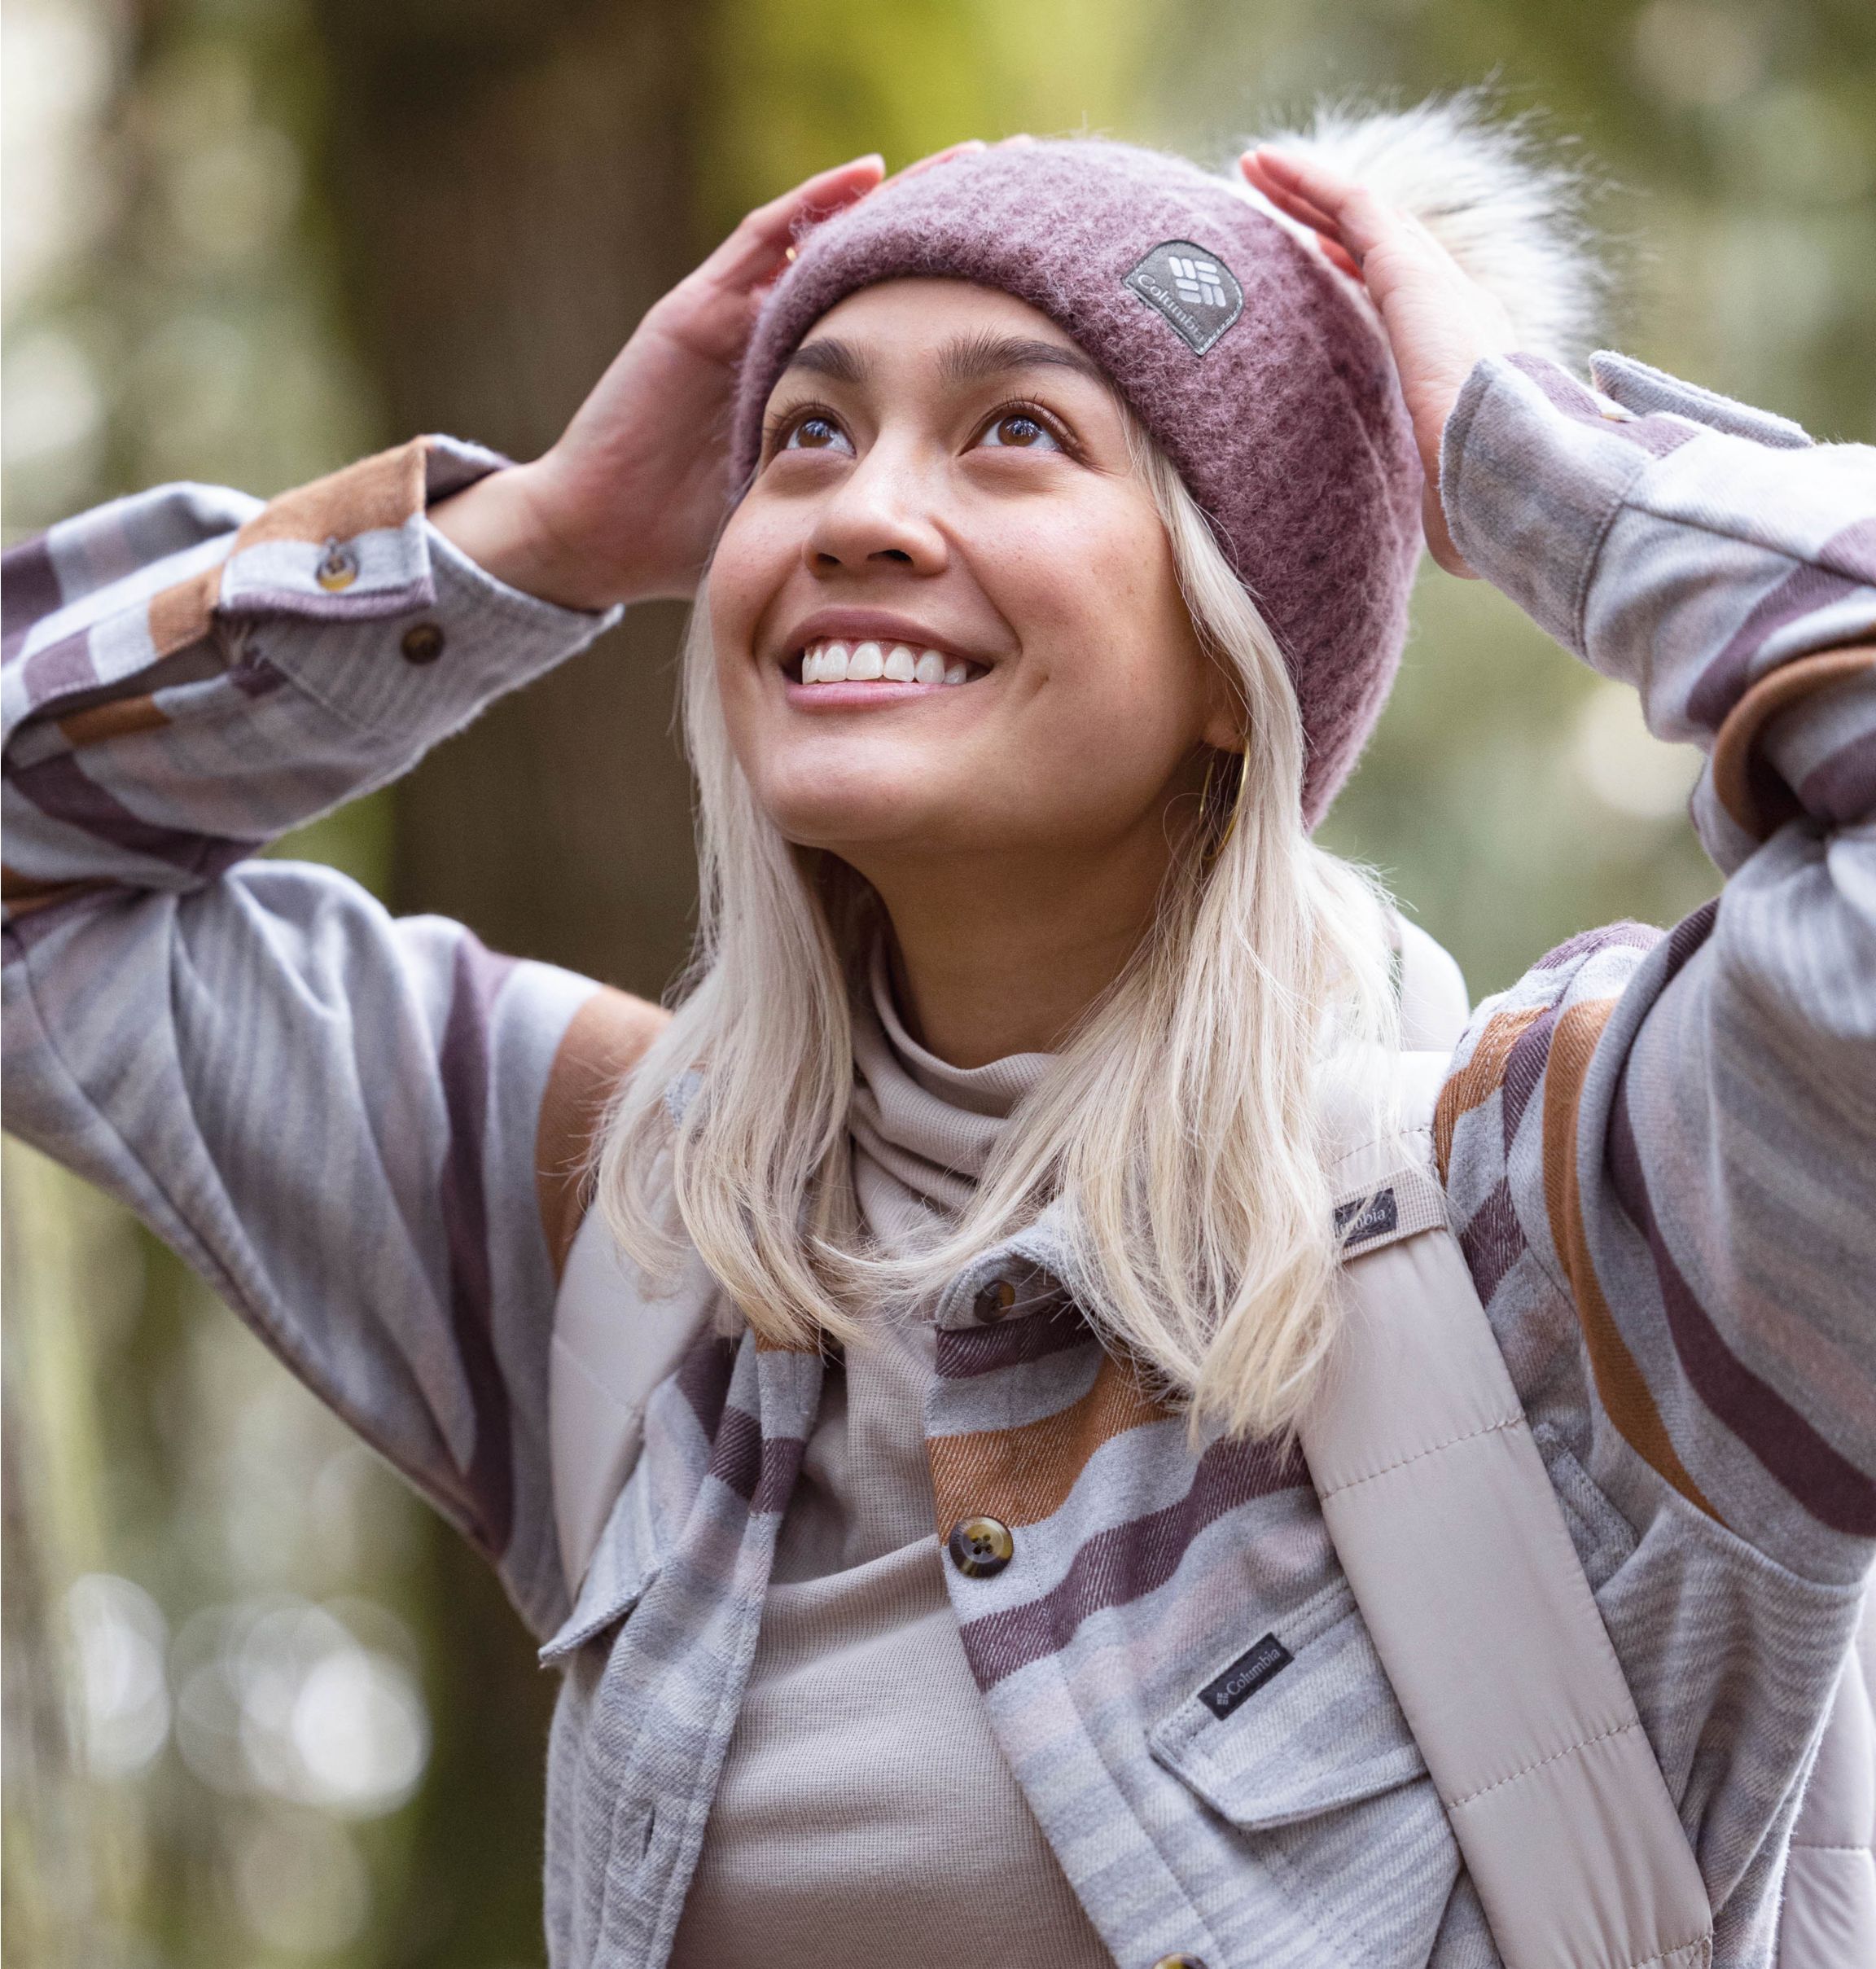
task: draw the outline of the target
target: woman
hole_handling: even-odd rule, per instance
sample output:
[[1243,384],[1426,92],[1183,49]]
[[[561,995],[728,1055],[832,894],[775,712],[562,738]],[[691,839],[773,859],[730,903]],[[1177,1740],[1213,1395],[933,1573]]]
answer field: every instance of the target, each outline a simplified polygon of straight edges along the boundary
[[[1095,142],[968,148],[888,185],[861,160],[765,208],[651,314],[552,452],[525,467],[432,439],[271,502],[173,489],[67,523],[8,559],[7,815],[18,897],[7,966],[8,1124],[129,1201],[486,1552],[563,1679],[551,1752],[546,1914],[554,1962],[1472,1963],[1497,1959],[1482,1910],[1330,1546],[1295,1438],[1337,1333],[1323,1086],[1395,1037],[1387,914],[1365,879],[1308,841],[1385,697],[1421,532],[1444,567],[1494,581],[1578,655],[1639,686],[1655,730],[1709,752],[1694,813],[1728,887],[1667,938],[1628,924],[1575,939],[1471,1020],[1444,1078],[1435,1137],[1448,1205],[1713,1905],[1716,1961],[1769,1962],[1793,1816],[1876,1540],[1875,1246],[1873,461],[1619,358],[1588,388],[1556,364],[1586,291],[1553,183],[1501,136],[1436,107],[1251,155],[1234,188],[1171,159]],[[694,980],[675,1016],[377,906],[331,872],[245,859],[262,840],[396,774],[489,700],[583,645],[625,601],[697,590],[685,712],[700,786],[705,921]],[[553,1339],[557,1274],[618,1243],[606,1309],[675,1369],[620,1425],[629,1452],[570,1524],[550,1441],[593,1391]],[[1260,1636],[1282,1678],[1209,1717],[1199,1697]]]

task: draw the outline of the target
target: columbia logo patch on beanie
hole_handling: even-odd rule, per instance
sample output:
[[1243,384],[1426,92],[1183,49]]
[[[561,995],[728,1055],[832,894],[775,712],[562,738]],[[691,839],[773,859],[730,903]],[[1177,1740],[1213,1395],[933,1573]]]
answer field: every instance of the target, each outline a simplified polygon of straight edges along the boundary
[[1218,255],[1186,240],[1172,240],[1159,244],[1128,274],[1124,284],[1163,314],[1197,355],[1205,354],[1237,320],[1243,309],[1243,289]]

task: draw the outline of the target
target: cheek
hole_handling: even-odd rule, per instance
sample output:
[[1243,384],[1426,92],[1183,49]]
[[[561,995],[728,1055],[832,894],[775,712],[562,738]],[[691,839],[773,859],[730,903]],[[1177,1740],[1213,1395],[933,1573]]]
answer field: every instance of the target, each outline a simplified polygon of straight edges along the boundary
[[1163,780],[1202,735],[1208,705],[1209,665],[1198,648],[1179,590],[1164,533],[1151,510],[1142,515],[1129,502],[1091,520],[1086,515],[1063,537],[1011,537],[999,554],[997,573],[985,584],[1020,629],[1024,651],[1019,691],[1056,726],[1065,752],[1083,764],[1098,756],[1135,787]]

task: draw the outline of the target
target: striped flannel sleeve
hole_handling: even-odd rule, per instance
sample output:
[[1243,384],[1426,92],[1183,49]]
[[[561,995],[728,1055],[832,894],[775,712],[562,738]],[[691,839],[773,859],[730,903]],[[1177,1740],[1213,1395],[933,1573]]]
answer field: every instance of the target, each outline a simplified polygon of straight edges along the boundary
[[1627,924],[1574,939],[1476,1014],[1440,1100],[1436,1135],[1463,1243],[1488,1304],[1535,1264],[1573,1304],[1602,1418],[1664,1484],[1763,1552],[1814,1578],[1851,1580],[1869,1565],[1876,1513],[1876,450],[1811,443],[1796,428],[1615,357],[1598,357],[1592,388],[1541,360],[1517,357],[1484,362],[1469,380],[1446,432],[1442,491],[1456,540],[1473,565],[1593,667],[1637,686],[1651,730],[1705,752],[1692,818],[1726,879],[1720,894],[1665,936]]
[[77,516],[7,554],[4,566],[4,1081],[6,1126],[124,1200],[195,1268],[296,1373],[416,1484],[491,1558],[530,1624],[546,1629],[562,1609],[545,1445],[546,1357],[555,1273],[576,1211],[577,1141],[598,1081],[630,1055],[653,1010],[547,966],[494,956],[461,927],[431,918],[398,921],[334,870],[251,857],[278,834],[394,778],[488,702],[580,649],[605,625],[506,590],[427,526],[425,506],[500,463],[451,441],[420,440],[264,505],[236,493],[169,486]]

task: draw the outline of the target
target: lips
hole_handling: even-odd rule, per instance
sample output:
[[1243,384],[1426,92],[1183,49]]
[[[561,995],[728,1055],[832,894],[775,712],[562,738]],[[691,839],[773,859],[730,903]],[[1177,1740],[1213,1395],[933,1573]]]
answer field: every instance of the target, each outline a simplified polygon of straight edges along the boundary
[[963,685],[985,673],[985,667],[936,647],[879,638],[849,639],[829,638],[809,641],[783,665],[791,681],[806,686],[879,682],[940,686]]

